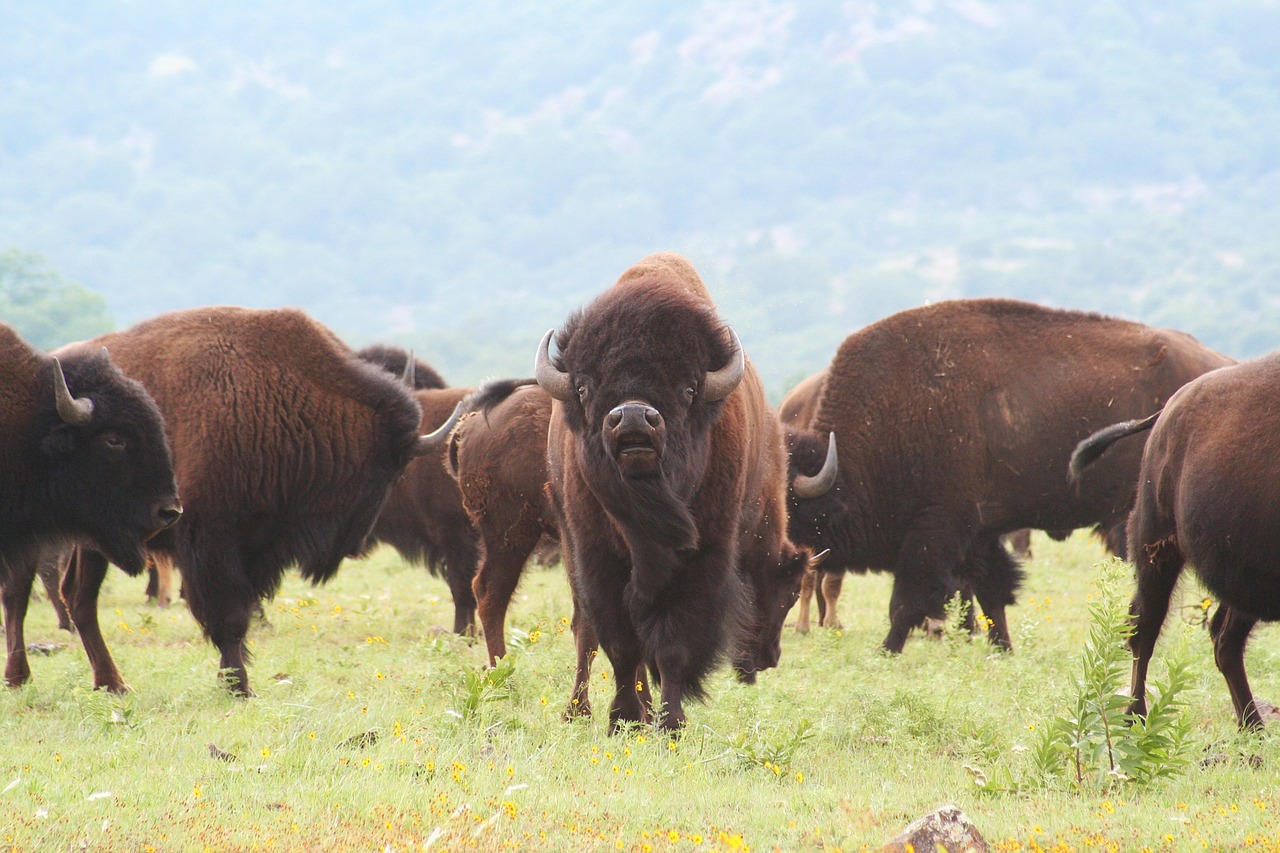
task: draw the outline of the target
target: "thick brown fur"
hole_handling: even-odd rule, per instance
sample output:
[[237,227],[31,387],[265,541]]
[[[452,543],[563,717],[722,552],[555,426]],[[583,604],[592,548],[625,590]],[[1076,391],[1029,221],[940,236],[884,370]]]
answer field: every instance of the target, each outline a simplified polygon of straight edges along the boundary
[[478,532],[482,546],[473,586],[491,666],[506,654],[504,617],[528,559],[543,536],[559,540],[559,530],[545,490],[547,429],[551,411],[551,398],[531,380],[502,380],[485,384],[463,403],[466,413],[451,436],[447,463],[457,482],[468,517]]
[[[361,359],[381,367],[386,371],[396,376],[403,376],[411,353],[398,346],[376,343],[360,349],[357,354]],[[448,387],[446,382],[435,369],[420,358],[414,358],[413,390],[421,390],[440,389]]]
[[[476,602],[472,589],[479,553],[479,540],[464,508],[458,485],[446,468],[447,442],[442,442],[437,450],[413,460],[395,483],[373,529],[373,540],[391,545],[408,561],[426,566],[431,575],[444,577],[450,589],[455,609],[454,632],[474,635]],[[413,394],[422,409],[421,431],[429,434],[447,420],[458,403],[470,393],[470,388],[418,390]]]
[[[1132,689],[1133,713],[1146,714],[1145,685],[1148,664],[1168,610],[1171,593],[1186,563],[1220,604],[1211,624],[1216,663],[1227,682],[1240,728],[1257,728],[1263,724],[1245,673],[1244,651],[1250,631],[1258,621],[1280,621],[1280,460],[1276,438],[1280,428],[1280,353],[1205,374],[1171,397],[1149,432],[1137,482],[1137,499],[1128,523],[1129,550],[1137,569],[1137,585],[1132,608],[1137,623],[1130,642],[1135,655]],[[1116,447],[1084,473],[1112,466]]]
[[[418,403],[394,377],[356,357],[332,332],[300,311],[211,307],[169,313],[87,343],[94,348],[106,346],[123,371],[142,382],[163,412],[186,511],[181,522],[152,542],[153,549],[171,552],[183,571],[184,590],[192,613],[219,652],[232,691],[249,694],[244,643],[251,615],[261,599],[275,593],[285,569],[296,564],[304,577],[318,584],[332,577],[343,559],[364,552],[371,529],[392,485],[414,456],[420,418]],[[83,552],[64,578],[63,591],[73,613],[93,611],[106,565],[97,554]],[[95,662],[95,685],[121,689],[120,677],[107,653],[105,663]]]
[[1231,361],[1184,334],[1097,315],[1047,308],[1006,299],[945,301],[896,314],[849,336],[837,351],[810,430],[792,437],[793,460],[805,474],[816,468],[827,430],[835,431],[842,461],[836,487],[826,496],[792,505],[792,537],[813,547],[831,547],[833,565],[883,567],[895,575],[885,649],[900,652],[911,628],[929,617],[942,617],[944,600],[956,589],[973,589],[991,624],[991,641],[1009,647],[1005,608],[1012,603],[1021,573],[997,539],[1001,534],[1023,527],[1054,530],[1100,525],[1107,529],[1122,521],[1132,505],[1142,442],[1118,443],[1110,466],[1091,468],[1072,486],[1064,474],[1074,445],[1098,427],[1156,410],[1185,382]]
[[180,511],[171,456],[159,408],[139,383],[127,378],[99,347],[61,355],[61,369],[72,397],[93,402],[87,422],[73,425],[60,415],[55,404],[55,359],[31,348],[10,327],[0,324],[0,585],[3,589],[8,660],[5,674],[10,685],[24,683],[30,676],[22,630],[32,585],[39,563],[66,546],[86,543],[101,549],[125,568],[140,571],[145,561],[144,544],[153,534],[172,523]]
[[[684,725],[683,698],[703,696],[703,678],[736,644],[752,606],[753,591],[742,580],[767,576],[787,592],[782,616],[793,602],[808,555],[786,541],[784,463],[778,429],[749,361],[742,382],[722,401],[707,400],[700,392],[707,373],[724,368],[733,354],[730,338],[693,267],[677,255],[661,254],[644,259],[590,305],[571,316],[558,335],[556,369],[568,374],[577,399],[554,403],[548,435],[549,480],[562,533],[576,604],[614,666],[617,692],[610,713],[611,726],[646,718],[634,675],[646,663],[661,683],[665,728]],[[658,422],[653,467],[640,468],[607,444],[605,418],[624,402],[648,407]],[[765,660],[775,649],[762,647],[756,654]]]

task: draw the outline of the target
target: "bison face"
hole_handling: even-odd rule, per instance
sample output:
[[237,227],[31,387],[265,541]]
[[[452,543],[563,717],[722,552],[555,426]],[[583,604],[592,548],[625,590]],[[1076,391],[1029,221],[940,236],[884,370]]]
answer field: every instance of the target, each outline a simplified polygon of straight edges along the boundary
[[160,414],[154,402],[139,383],[124,377],[102,351],[88,356],[73,352],[64,357],[64,363],[51,359],[47,409],[42,410],[41,423],[47,424],[40,442],[55,506],[69,532],[96,548],[128,573],[141,573],[145,563],[144,543],[158,532],[174,524],[181,515],[171,457]]
[[779,564],[760,576],[749,578],[750,606],[751,610],[734,656],[734,667],[739,680],[745,683],[754,683],[758,672],[778,665],[781,652],[781,637],[786,616],[799,598],[802,578],[808,567],[820,564],[825,559],[826,553],[811,558],[807,551],[798,551],[787,547]]
[[852,559],[852,513],[846,503],[848,494],[842,487],[833,437],[809,430],[787,430],[787,441],[789,453],[788,474],[788,538],[794,543],[808,547],[814,553],[830,551],[830,566],[848,567]]

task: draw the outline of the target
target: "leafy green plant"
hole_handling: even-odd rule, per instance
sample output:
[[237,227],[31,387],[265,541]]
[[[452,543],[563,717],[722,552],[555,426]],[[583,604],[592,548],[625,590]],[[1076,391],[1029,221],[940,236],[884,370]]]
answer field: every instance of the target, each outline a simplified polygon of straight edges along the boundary
[[1128,713],[1127,679],[1132,657],[1126,643],[1132,631],[1126,599],[1121,592],[1121,581],[1127,570],[1124,563],[1115,558],[1100,564],[1101,573],[1097,583],[1098,595],[1089,609],[1089,628],[1072,696],[1068,698],[1069,711],[1046,726],[1034,754],[1036,767],[1049,777],[1061,772],[1065,763],[1075,786],[1109,787],[1124,782],[1146,782],[1173,773],[1187,762],[1190,725],[1183,714],[1184,694],[1191,681],[1190,663],[1185,640],[1168,658],[1166,677],[1154,682],[1155,695],[1145,719]]
[[815,729],[812,721],[803,717],[796,722],[794,729],[779,728],[772,730],[757,721],[750,729],[740,730],[733,738],[726,738],[719,735],[712,730],[712,734],[728,748],[725,755],[734,757],[740,766],[748,767],[759,766],[779,777],[794,775],[793,765],[797,754],[801,748],[815,737]]
[[498,661],[494,668],[485,667],[467,672],[460,687],[455,685],[452,700],[452,706],[447,713],[456,719],[464,721],[473,719],[484,704],[509,699],[512,694],[511,679],[516,670],[516,658],[512,655],[507,655]]

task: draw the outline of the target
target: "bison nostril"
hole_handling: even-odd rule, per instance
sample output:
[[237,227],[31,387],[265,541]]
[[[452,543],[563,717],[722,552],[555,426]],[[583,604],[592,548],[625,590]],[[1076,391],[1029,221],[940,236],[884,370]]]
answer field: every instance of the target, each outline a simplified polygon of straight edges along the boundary
[[644,412],[645,418],[648,424],[653,427],[659,427],[662,422],[662,416],[657,410],[651,407],[646,407]]
[[180,506],[172,505],[157,509],[156,515],[158,520],[166,527],[171,526],[179,520],[182,514],[182,510]]
[[616,429],[621,423],[623,416],[623,407],[619,406],[611,410],[606,417],[605,426],[609,429]]

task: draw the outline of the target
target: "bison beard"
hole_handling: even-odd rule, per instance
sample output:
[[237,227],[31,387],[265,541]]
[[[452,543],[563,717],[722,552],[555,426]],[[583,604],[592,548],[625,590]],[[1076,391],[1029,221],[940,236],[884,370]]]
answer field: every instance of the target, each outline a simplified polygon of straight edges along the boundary
[[[683,698],[704,696],[703,679],[725,652],[740,627],[745,591],[735,569],[747,471],[748,419],[743,394],[732,394],[742,380],[745,363],[737,339],[720,323],[695,274],[692,283],[660,265],[644,267],[642,262],[589,306],[571,317],[558,338],[560,354],[553,365],[548,353],[550,334],[540,347],[536,367],[539,384],[557,400],[547,438],[551,495],[563,532],[575,601],[614,666],[617,692],[609,715],[611,732],[619,723],[646,719],[635,677],[646,663],[661,682],[665,729],[684,725]],[[580,652],[585,635],[577,635]]]

